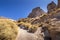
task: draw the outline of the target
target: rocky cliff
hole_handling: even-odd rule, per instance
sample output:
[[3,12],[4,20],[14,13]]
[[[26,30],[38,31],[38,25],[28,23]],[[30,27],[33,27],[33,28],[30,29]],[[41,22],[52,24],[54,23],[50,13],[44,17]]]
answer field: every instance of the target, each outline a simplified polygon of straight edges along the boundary
[[[17,25],[21,28],[25,30],[27,30],[27,32],[31,33],[35,33],[36,31],[37,30],[39,30],[37,29],[41,27],[41,31],[40,29],[41,32],[40,32],[42,35],[42,36],[40,35],[44,40],[60,40],[60,34],[59,36],[60,28],[60,8],[57,8],[57,6],[52,0],[52,2],[48,4],[48,7],[47,5],[48,12],[46,14],[43,10],[42,12],[38,6],[38,8],[34,8],[28,17],[28,18],[21,19],[17,21],[19,23]],[[44,34],[42,34],[42,33],[43,33]],[[37,32],[37,33],[38,33],[38,32]]]

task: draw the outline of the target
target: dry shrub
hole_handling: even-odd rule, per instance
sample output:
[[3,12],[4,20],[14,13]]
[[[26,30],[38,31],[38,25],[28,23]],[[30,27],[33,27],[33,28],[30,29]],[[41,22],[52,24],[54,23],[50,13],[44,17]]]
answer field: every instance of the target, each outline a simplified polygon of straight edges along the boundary
[[15,23],[8,19],[0,19],[0,40],[15,40],[18,32],[18,27]]

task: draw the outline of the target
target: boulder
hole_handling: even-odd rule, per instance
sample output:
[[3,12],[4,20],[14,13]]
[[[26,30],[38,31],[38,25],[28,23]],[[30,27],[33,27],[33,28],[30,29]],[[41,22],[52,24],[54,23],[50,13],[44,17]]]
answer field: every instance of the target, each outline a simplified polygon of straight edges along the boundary
[[55,18],[53,19],[51,19],[48,24],[46,23],[43,24],[44,27],[48,28],[49,33],[52,40],[60,40],[60,20]]
[[17,37],[16,40],[44,40],[43,35],[43,33],[41,33],[41,28],[38,28],[36,32],[34,33],[30,33],[25,30],[21,29],[19,29],[19,32]]

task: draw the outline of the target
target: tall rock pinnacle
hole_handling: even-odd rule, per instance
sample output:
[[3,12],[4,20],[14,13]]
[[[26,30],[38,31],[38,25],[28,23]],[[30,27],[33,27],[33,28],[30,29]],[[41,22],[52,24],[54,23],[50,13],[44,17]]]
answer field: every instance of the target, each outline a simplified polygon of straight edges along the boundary
[[46,13],[39,7],[37,7],[32,10],[32,11],[28,16],[28,18],[34,18],[41,15],[41,14]]
[[47,8],[48,12],[49,13],[53,11],[55,11],[56,7],[56,5],[52,0],[52,2],[48,4]]
[[60,0],[58,0],[58,8],[60,8]]

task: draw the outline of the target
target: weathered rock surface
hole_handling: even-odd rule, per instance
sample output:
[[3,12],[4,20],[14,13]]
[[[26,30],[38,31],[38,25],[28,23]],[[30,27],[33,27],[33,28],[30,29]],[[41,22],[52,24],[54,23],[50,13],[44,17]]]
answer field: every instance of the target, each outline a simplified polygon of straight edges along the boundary
[[48,28],[49,33],[52,39],[53,40],[60,40],[59,36],[60,37],[59,33],[60,35],[59,31],[60,33],[60,20],[55,18],[53,20],[52,18],[48,24],[47,23],[43,24],[43,26]]

